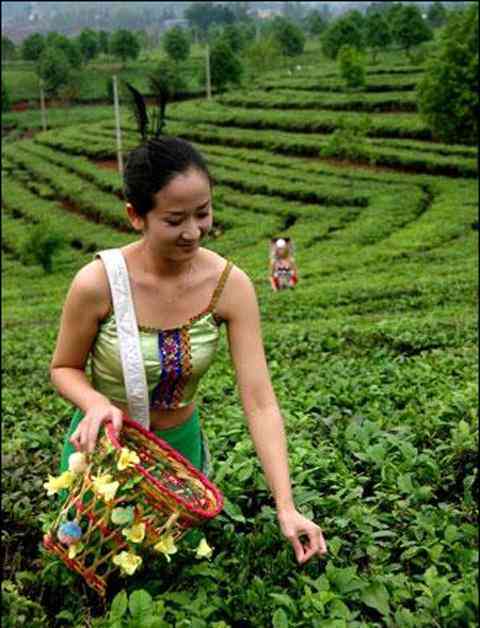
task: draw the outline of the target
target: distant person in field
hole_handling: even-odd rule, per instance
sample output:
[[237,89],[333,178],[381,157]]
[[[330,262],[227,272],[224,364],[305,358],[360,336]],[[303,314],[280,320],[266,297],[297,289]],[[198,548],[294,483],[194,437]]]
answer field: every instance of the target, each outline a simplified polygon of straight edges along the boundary
[[270,245],[270,282],[273,290],[276,291],[283,289],[295,287],[298,282],[298,271],[293,256],[293,245],[290,238],[272,238]]
[[[123,371],[119,350],[119,334],[124,330],[117,328],[112,296],[117,287],[108,280],[107,264],[114,265],[114,271],[127,276],[131,294],[122,293],[123,306],[134,308],[147,384],[150,430],[179,451],[204,473],[208,473],[208,448],[201,422],[197,390],[200,381],[214,359],[221,327],[225,325],[240,394],[250,433],[274,499],[280,528],[293,547],[298,562],[302,563],[327,551],[321,528],[297,511],[292,497],[287,458],[287,446],[282,416],[271,384],[261,337],[259,310],[252,281],[240,268],[201,244],[213,227],[212,180],[203,156],[186,140],[157,134],[149,138],[142,126],[142,143],[129,153],[124,172],[125,211],[129,222],[139,236],[134,242],[118,249],[101,252],[77,273],[67,294],[51,366],[51,379],[59,393],[76,407],[65,441],[61,462],[61,472],[67,470],[69,456],[76,450],[90,453],[94,450],[102,423],[111,422],[118,436],[128,407],[125,380],[132,373]],[[90,357],[92,378],[87,378],[85,368]],[[231,417],[224,416],[225,428],[231,426]],[[145,122],[146,113],[142,110],[137,118]]]

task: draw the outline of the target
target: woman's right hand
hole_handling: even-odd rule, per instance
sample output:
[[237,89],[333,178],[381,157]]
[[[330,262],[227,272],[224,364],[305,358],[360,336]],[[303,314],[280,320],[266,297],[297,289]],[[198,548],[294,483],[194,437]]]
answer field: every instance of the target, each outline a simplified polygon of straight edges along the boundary
[[72,435],[69,440],[75,447],[79,451],[89,453],[94,451],[99,431],[102,424],[111,421],[117,437],[123,425],[123,414],[121,410],[113,405],[109,401],[94,404],[90,407]]

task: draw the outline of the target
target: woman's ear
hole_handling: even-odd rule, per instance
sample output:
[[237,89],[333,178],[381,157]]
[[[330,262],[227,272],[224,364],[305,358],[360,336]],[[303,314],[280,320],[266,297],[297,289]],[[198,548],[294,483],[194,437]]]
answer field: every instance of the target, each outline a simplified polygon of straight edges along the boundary
[[125,206],[126,212],[130,223],[137,232],[143,231],[145,226],[145,222],[144,218],[137,213],[135,209],[131,203],[127,202]]

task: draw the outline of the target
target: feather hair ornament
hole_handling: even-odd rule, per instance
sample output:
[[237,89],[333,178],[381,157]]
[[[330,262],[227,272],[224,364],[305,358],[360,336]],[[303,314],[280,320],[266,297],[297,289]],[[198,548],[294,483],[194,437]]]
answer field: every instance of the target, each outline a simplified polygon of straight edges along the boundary
[[125,83],[132,95],[132,99],[131,104],[141,137],[144,141],[150,137],[159,138],[164,130],[165,120],[165,110],[170,94],[168,88],[162,79],[158,79],[154,76],[149,76],[150,82],[155,92],[157,108],[151,112],[149,118],[144,98],[138,90],[134,88],[130,83]]
[[132,95],[132,108],[142,140],[146,140],[150,124],[144,99],[140,92],[127,82],[124,82]]

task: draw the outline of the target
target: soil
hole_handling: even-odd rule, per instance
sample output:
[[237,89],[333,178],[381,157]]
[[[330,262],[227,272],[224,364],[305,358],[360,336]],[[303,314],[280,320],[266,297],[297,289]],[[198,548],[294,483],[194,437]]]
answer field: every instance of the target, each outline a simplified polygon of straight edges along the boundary
[[30,102],[26,100],[22,101],[20,101],[12,104],[11,109],[13,111],[25,111],[29,109],[30,107]]
[[94,163],[100,168],[105,169],[117,171],[118,169],[118,164],[117,160],[90,160]]

